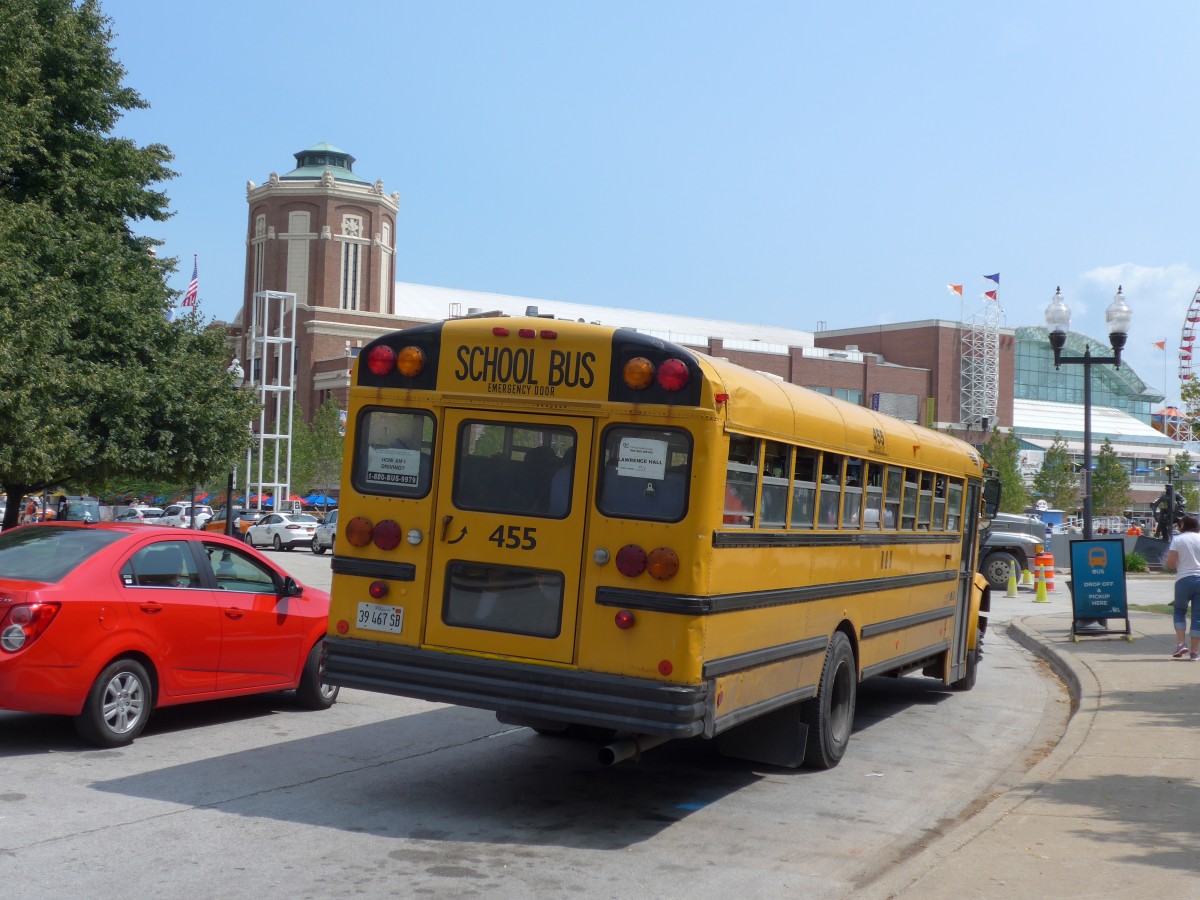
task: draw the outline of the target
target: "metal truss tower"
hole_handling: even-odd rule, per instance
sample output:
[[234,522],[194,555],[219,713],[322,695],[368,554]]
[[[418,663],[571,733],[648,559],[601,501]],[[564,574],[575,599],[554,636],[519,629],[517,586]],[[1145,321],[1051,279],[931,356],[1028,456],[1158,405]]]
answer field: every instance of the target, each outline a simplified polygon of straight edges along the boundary
[[962,308],[962,357],[960,377],[960,411],[961,421],[967,429],[989,430],[997,421],[999,382],[999,333],[1001,310],[998,300],[987,299],[982,309],[969,312],[964,301]]
[[248,371],[252,387],[256,391],[260,405],[257,429],[251,422],[251,429],[257,437],[257,447],[247,452],[246,471],[247,507],[261,509],[261,496],[269,491],[275,499],[274,512],[290,508],[285,502],[290,495],[295,369],[296,295],[289,292],[263,291],[254,294],[250,329],[247,336]]

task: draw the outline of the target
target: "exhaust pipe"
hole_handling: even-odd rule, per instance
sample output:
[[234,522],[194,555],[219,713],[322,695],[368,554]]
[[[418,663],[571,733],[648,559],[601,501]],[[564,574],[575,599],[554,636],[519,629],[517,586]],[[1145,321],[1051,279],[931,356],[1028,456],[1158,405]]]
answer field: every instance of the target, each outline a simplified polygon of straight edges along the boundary
[[617,741],[601,748],[598,754],[598,759],[601,765],[611,766],[628,759],[637,757],[643,752],[659,745],[671,739],[667,736],[651,735],[637,735]]

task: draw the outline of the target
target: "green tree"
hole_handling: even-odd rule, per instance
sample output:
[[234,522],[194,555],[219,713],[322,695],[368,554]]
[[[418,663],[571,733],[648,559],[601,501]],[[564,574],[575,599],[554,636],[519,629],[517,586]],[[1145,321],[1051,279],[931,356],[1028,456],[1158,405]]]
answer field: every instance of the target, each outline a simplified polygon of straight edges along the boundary
[[155,259],[152,240],[133,234],[132,222],[167,219],[166,194],[151,187],[171,177],[169,150],[157,143],[143,148],[110,134],[121,114],[147,106],[137,93],[121,84],[125,69],[113,58],[111,29],[95,0],[0,0],[0,295],[0,484],[9,499],[5,527],[16,524],[22,494],[48,486],[91,491],[121,475],[193,484],[224,468],[246,448],[255,401],[232,390],[222,329],[206,329],[195,314],[173,323],[165,318],[175,296],[166,283],[175,261]]
[[1130,484],[1129,473],[1121,463],[1110,440],[1106,438],[1097,456],[1096,466],[1092,479],[1092,505],[1094,512],[1103,515],[1122,515],[1128,505]]
[[[327,494],[340,484],[344,444],[340,409],[336,401],[329,399],[316,410],[310,423],[299,427],[293,439],[293,483],[307,491],[317,491]],[[295,421],[302,422],[302,418],[298,416]]]
[[1034,486],[1037,494],[1048,502],[1051,509],[1059,509],[1071,513],[1079,506],[1080,498],[1079,483],[1075,468],[1065,442],[1060,434],[1056,433],[1052,445],[1046,451],[1042,466],[1034,479]]
[[1023,476],[1019,467],[1020,445],[1019,440],[1011,429],[1006,433],[999,429],[991,432],[987,441],[980,450],[984,459],[995,472],[1001,484],[1001,497],[1000,512],[1022,513],[1027,505],[1027,494]]

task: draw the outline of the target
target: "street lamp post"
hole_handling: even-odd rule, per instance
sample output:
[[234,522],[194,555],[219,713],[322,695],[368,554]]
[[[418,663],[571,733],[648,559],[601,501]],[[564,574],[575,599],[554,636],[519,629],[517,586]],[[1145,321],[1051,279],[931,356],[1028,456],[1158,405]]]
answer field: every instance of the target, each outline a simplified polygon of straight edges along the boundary
[[[236,466],[230,470],[228,479],[227,492],[225,535],[234,537],[235,518],[234,513],[234,486]],[[244,371],[239,360],[235,357],[226,371],[232,376],[235,391],[241,388],[244,377]]]
[[1092,356],[1090,345],[1085,346],[1084,356],[1070,357],[1062,355],[1070,322],[1071,314],[1058,288],[1045,312],[1045,317],[1056,370],[1065,364],[1082,366],[1084,382],[1083,491],[1083,538],[1088,541],[1093,539],[1092,515],[1091,428],[1091,366],[1096,365],[1112,365],[1119,369],[1121,362],[1121,352],[1126,343],[1132,316],[1120,286],[1106,312],[1106,319],[1113,355],[1109,357]]
[[[1113,355],[1109,357],[1091,356],[1090,344],[1085,345],[1084,356],[1064,357],[1061,352],[1065,345],[1071,314],[1058,288],[1045,312],[1045,317],[1056,370],[1064,364],[1082,366],[1084,383],[1083,490],[1083,539],[1090,542],[1093,538],[1092,507],[1091,435],[1091,366],[1096,365],[1112,365],[1119,369],[1121,352],[1126,343],[1132,315],[1120,287],[1106,311],[1106,319]],[[1094,630],[1106,627],[1105,621],[1096,619],[1079,619],[1076,623],[1077,629]]]

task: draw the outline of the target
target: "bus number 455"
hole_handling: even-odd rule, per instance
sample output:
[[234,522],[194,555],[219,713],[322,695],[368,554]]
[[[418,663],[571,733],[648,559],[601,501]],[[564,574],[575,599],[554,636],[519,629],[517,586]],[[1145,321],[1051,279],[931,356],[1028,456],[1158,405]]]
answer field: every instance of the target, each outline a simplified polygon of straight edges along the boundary
[[524,527],[513,525],[505,526],[501,525],[497,527],[489,537],[489,541],[494,543],[501,548],[512,549],[531,550],[538,546],[535,535],[536,529],[531,527]]

